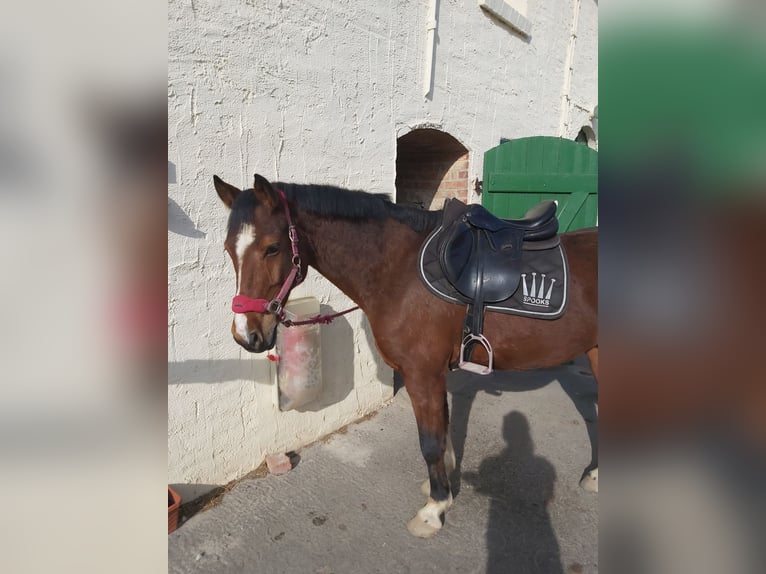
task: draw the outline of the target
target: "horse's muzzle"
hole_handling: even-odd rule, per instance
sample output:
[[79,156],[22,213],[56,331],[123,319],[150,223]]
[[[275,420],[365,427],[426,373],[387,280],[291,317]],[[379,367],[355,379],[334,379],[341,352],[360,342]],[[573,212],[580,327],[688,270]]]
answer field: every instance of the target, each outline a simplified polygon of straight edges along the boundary
[[275,346],[276,338],[276,329],[273,329],[269,336],[265,338],[259,333],[255,331],[248,333],[247,340],[243,339],[240,335],[236,334],[234,336],[235,341],[247,351],[253,353],[261,353],[270,350]]

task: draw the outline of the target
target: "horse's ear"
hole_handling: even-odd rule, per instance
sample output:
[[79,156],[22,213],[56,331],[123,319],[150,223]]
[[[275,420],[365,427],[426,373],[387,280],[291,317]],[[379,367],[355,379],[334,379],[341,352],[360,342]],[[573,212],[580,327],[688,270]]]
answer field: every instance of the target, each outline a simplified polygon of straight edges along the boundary
[[254,174],[254,182],[253,189],[259,201],[271,209],[274,209],[280,205],[280,200],[270,183],[263,177],[258,174]]
[[215,174],[213,178],[215,188],[219,196],[226,206],[230,209],[233,203],[240,192],[239,189],[223,181]]

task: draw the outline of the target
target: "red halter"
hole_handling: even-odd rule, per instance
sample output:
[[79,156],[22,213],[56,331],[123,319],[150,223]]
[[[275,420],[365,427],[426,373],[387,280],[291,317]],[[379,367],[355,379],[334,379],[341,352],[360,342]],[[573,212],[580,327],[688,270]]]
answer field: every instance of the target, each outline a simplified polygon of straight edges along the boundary
[[289,294],[292,288],[300,284],[303,279],[301,272],[301,262],[298,247],[298,238],[296,229],[292,221],[286,197],[282,190],[278,190],[285,211],[288,224],[288,233],[291,243],[293,266],[276,297],[270,301],[265,299],[255,299],[242,295],[236,295],[232,302],[232,312],[237,313],[255,312],[264,314],[268,313],[276,315],[280,320],[284,319],[283,303]]
[[304,321],[294,322],[290,320],[285,320],[285,313],[283,309],[283,304],[292,288],[300,284],[304,279],[301,272],[301,262],[298,247],[298,236],[295,226],[292,221],[286,197],[282,190],[277,190],[281,198],[288,223],[288,233],[291,244],[293,266],[276,297],[270,301],[265,299],[255,299],[242,295],[236,295],[232,302],[232,311],[239,314],[251,312],[276,315],[285,326],[292,326],[321,323],[325,324],[329,323],[335,318],[359,308],[354,307],[339,313],[328,315],[320,315]]

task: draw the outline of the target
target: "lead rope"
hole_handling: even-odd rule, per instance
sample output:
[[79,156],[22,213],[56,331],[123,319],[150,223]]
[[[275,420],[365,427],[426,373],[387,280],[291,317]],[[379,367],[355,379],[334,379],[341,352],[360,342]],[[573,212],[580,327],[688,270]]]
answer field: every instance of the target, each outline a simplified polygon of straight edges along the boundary
[[328,315],[321,315],[302,321],[282,320],[282,324],[287,327],[291,327],[314,324],[329,324],[336,318],[359,309],[360,307],[356,306],[343,311]]

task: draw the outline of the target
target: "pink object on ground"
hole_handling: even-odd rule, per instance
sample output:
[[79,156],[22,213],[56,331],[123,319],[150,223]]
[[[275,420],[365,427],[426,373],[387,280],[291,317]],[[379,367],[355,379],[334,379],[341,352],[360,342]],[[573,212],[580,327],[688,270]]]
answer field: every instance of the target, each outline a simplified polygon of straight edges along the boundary
[[288,473],[292,467],[291,459],[283,453],[266,456],[266,463],[270,473],[274,475],[282,475]]

